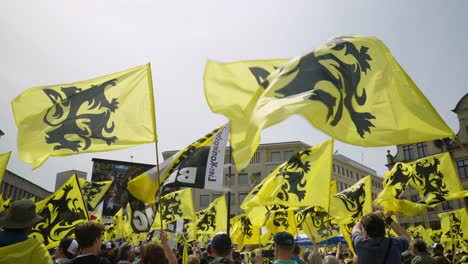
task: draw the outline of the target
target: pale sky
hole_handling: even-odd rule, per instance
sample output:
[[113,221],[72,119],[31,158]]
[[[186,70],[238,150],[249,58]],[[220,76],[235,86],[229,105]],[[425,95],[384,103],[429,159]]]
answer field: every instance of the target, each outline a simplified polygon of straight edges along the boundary
[[[294,57],[310,51],[328,39],[343,34],[371,35],[380,38],[390,49],[395,57],[455,133],[459,131],[458,119],[451,110],[467,91],[468,37],[468,1],[401,0],[369,1],[282,1],[278,0],[260,1],[245,0],[231,1],[139,1],[105,0],[55,1],[2,1],[0,8],[0,80],[2,95],[0,99],[0,128],[5,134],[0,140],[0,153],[13,150],[7,169],[49,190],[54,189],[56,172],[75,169],[88,172],[89,180],[92,167],[91,158],[97,158],[129,161],[132,155],[134,162],[156,164],[155,144],[147,144],[120,151],[75,155],[62,158],[51,158],[41,167],[33,171],[31,166],[19,160],[16,145],[16,129],[10,103],[19,94],[31,86],[67,83],[93,78],[151,62],[153,77],[159,151],[181,149],[216,127],[228,122],[225,117],[211,112],[204,97],[203,84],[204,65],[208,59],[226,62],[242,60],[285,58]],[[328,139],[326,135],[314,128],[301,117],[295,116],[280,124],[262,131],[262,143],[300,140],[312,146]],[[341,153],[376,170],[380,176],[386,171],[386,150],[397,151],[394,146],[379,148],[363,148],[336,142],[334,147]]]

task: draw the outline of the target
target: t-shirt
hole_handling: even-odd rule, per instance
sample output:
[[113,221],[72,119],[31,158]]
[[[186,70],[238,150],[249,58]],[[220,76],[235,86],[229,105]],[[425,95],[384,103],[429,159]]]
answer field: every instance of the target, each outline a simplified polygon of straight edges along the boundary
[[298,263],[294,260],[275,260],[273,264],[296,264]]
[[426,252],[423,252],[418,254],[412,259],[411,264],[436,264],[435,260]]
[[[390,238],[383,237],[373,238],[363,236],[360,232],[354,232],[351,237],[352,239],[354,248],[358,257],[360,264],[378,264],[385,263],[389,264],[396,263],[401,263],[401,254],[408,249],[409,245],[408,241],[404,237]],[[384,258],[388,249],[390,250],[387,255],[386,263]],[[390,248],[389,243],[392,243]]]

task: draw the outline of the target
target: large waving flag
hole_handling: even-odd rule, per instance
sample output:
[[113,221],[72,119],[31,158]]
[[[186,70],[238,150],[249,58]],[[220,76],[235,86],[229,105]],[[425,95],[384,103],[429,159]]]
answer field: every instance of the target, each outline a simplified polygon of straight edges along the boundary
[[40,166],[51,156],[64,156],[82,153],[108,151],[126,148],[141,144],[157,141],[154,109],[153,94],[150,65],[148,64],[120,72],[89,80],[66,84],[33,87],[23,92],[12,101],[12,107],[18,130],[18,147],[20,159],[36,168]]
[[265,225],[268,230],[269,231],[274,234],[278,233],[279,232],[287,232],[293,235],[297,235],[297,226],[295,214],[294,210],[287,210],[285,211],[278,211],[271,213],[270,218],[266,221]]
[[[394,211],[408,217],[423,214],[427,207],[433,208],[443,202],[450,200],[468,197],[468,191],[464,190],[458,177],[449,152],[439,154],[423,158],[410,163],[396,163],[390,172],[387,172],[384,176],[384,188],[377,198],[376,203],[382,205],[386,211]],[[409,184],[419,192],[420,200],[416,202],[408,201],[410,200],[399,199],[402,194]]]
[[[236,168],[240,170],[246,167],[259,144],[261,130],[276,124],[295,114],[302,115],[313,125],[333,138],[350,144],[371,147],[412,143],[454,136],[453,132],[441,118],[433,107],[397,62],[383,42],[374,37],[360,36],[342,36],[331,39],[310,53],[293,59],[264,77],[268,69],[251,70],[254,61],[227,65],[208,62],[205,71],[205,94],[212,112],[224,114],[231,122],[231,141]],[[254,76],[241,81],[237,76],[248,76],[249,72]]]
[[102,199],[105,194],[112,184],[112,181],[92,182],[90,182],[82,178],[79,178],[79,181],[81,189],[83,193],[83,196],[85,200],[90,208],[95,208]]
[[227,140],[229,133],[229,123],[224,126],[221,126],[194,142],[163,162],[159,167],[159,182],[157,166],[150,170],[129,181],[127,188],[130,193],[139,200],[149,203],[155,203],[155,197],[160,186],[157,184],[171,184],[180,187],[189,187],[223,191],[223,178],[224,156]]
[[29,235],[38,239],[45,244],[48,249],[56,247],[63,238],[72,236],[74,231],[74,227],[78,224],[88,221],[88,212],[79,185],[78,178],[75,173],[64,185],[49,197],[36,203],[36,212],[44,218],[35,225]]
[[11,151],[6,153],[0,154],[0,185],[2,184],[4,173],[5,173],[8,162],[11,155]]
[[452,244],[457,250],[458,249],[468,250],[468,213],[466,208],[462,208],[457,210],[445,213],[442,213],[438,215],[441,219],[441,225],[442,235],[440,241],[445,244],[446,248],[451,248]]
[[223,195],[213,201],[206,209],[202,210],[197,218],[196,223],[196,234],[202,234],[215,235],[216,233],[225,231],[227,229],[227,225],[226,221],[227,217],[227,208],[226,203],[225,196]]
[[172,192],[162,196],[159,205],[161,208],[157,210],[155,219],[151,228],[154,229],[161,229],[161,220],[162,218],[163,228],[168,224],[176,221],[182,219],[188,219],[193,221],[195,218],[195,214],[192,196],[192,188],[186,188],[179,191]]
[[245,210],[251,207],[281,205],[292,207],[315,206],[321,206],[328,209],[329,200],[331,176],[333,157],[333,140],[331,139],[322,143],[307,150],[299,152],[290,158],[290,160],[280,165],[274,170],[255,188],[250,192],[240,207]]
[[129,216],[128,219],[134,232],[137,233],[149,232],[155,217],[155,204],[149,204],[139,200],[134,197],[130,194],[128,196],[128,207],[127,205],[128,210],[127,212]]

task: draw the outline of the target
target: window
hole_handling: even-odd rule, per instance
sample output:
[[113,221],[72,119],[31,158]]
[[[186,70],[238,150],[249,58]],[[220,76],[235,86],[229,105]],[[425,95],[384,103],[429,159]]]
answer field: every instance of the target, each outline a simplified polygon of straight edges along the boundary
[[[230,205],[235,205],[235,194],[231,193],[230,198]],[[228,202],[227,199],[228,201],[228,196],[226,193],[225,197],[226,195],[226,202]]]
[[248,194],[249,193],[239,193],[238,200],[239,198],[239,205],[242,204],[243,200],[245,199]]
[[241,185],[247,185],[249,184],[248,175],[247,173],[239,173],[238,176],[238,184]]
[[427,149],[427,145],[424,143],[418,143],[416,144],[418,155],[420,158],[425,157],[426,157],[428,153]]
[[443,203],[442,204],[442,209],[445,210],[452,210],[453,208],[453,206],[452,201],[447,201]]
[[418,195],[411,195],[410,200],[413,202],[417,202],[418,200]]
[[430,221],[429,226],[430,224],[430,228],[432,228],[434,230],[440,229],[441,227],[440,221]]
[[415,222],[414,226],[416,227],[420,225],[424,227],[425,227],[424,222]]
[[274,162],[280,162],[281,160],[281,156],[280,152],[271,152],[271,160],[269,161]]
[[285,151],[284,154],[284,158],[286,161],[290,159],[293,155],[293,151]]
[[209,195],[200,195],[200,206],[202,207],[206,207],[210,204]]
[[333,165],[333,172],[336,173],[336,165]]
[[346,169],[346,175],[349,179],[349,171],[350,170]]
[[260,154],[259,152],[255,152],[250,162],[250,164],[259,164],[260,162]]
[[343,186],[342,182],[339,182],[338,185],[338,192],[341,192],[343,189],[344,191]]
[[404,159],[407,160],[413,160],[412,151],[412,145],[407,145],[403,146],[404,155]]
[[350,171],[350,178],[353,179],[354,179],[354,176],[352,171]]
[[468,159],[464,160],[458,160],[457,163],[458,170],[459,176],[461,179],[465,179],[468,178]]

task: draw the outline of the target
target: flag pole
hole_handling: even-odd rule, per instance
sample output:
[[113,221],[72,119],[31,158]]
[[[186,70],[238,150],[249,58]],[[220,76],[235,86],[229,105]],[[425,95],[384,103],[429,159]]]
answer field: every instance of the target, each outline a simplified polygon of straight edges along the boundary
[[230,238],[230,219],[231,201],[231,192],[230,190],[231,186],[232,168],[233,163],[232,160],[232,145],[230,145],[229,148],[229,162],[230,164],[228,170],[229,185],[227,186],[229,187],[228,191],[227,204],[227,234]]
[[161,208],[160,204],[161,198],[161,192],[160,175],[159,158],[158,143],[158,139],[156,129],[156,118],[154,102],[154,98],[153,91],[154,93],[152,78],[151,65],[152,64],[148,63],[147,71],[148,81],[149,86],[151,90],[149,94],[150,96],[152,112],[153,113],[152,118],[152,123],[155,143],[156,161],[156,165],[157,169],[156,176],[157,184],[159,189],[157,191],[158,198],[156,207],[157,205],[156,211],[159,211],[160,219],[160,226],[161,226],[160,230],[163,230],[163,222]]

